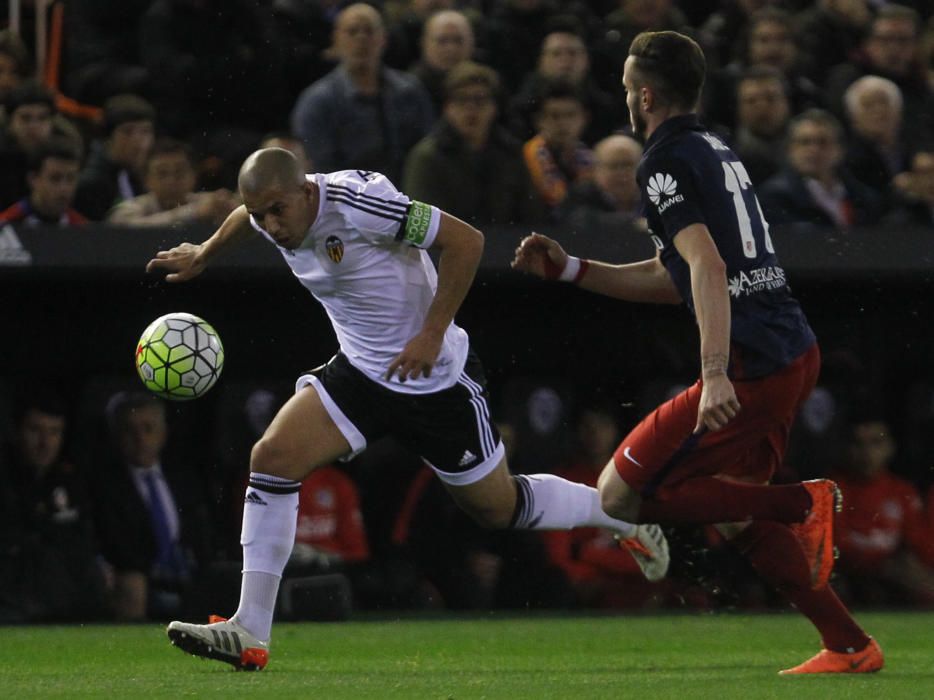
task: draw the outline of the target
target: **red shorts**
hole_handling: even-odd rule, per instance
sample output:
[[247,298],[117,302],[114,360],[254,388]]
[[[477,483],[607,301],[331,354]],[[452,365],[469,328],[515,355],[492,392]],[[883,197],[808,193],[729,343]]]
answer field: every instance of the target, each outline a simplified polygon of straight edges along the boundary
[[664,498],[666,490],[691,477],[721,475],[756,483],[768,482],[783,459],[791,427],[799,407],[812,391],[819,373],[820,357],[819,346],[815,345],[778,372],[763,378],[733,382],[741,410],[722,430],[694,433],[702,387],[700,381],[660,406],[635,427],[619,446],[612,458],[622,479],[645,498]]

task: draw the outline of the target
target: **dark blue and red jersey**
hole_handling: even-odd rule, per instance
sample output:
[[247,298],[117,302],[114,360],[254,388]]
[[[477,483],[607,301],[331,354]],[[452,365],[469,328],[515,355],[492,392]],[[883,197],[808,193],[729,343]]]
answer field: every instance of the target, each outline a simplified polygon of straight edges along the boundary
[[731,308],[731,345],[730,376],[737,379],[762,377],[788,365],[814,343],[816,339],[799,304],[791,295],[784,272],[775,255],[768,229],[749,177],[738,157],[715,135],[706,130],[692,113],[667,119],[650,137],[636,174],[643,198],[643,211],[663,263],[686,304],[694,312],[689,266],[673,246],[673,239],[680,231],[693,224],[706,225],[726,266]]

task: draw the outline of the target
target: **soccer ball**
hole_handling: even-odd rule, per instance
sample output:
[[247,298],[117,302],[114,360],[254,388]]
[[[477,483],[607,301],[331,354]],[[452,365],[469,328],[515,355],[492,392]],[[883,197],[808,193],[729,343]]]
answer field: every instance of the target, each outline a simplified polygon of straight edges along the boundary
[[220,376],[224,365],[224,350],[219,337],[214,328],[201,318],[187,313],[171,313],[156,319],[143,332],[136,349],[136,365],[138,373],[147,389],[165,398],[173,400],[189,400],[201,396],[211,388]]

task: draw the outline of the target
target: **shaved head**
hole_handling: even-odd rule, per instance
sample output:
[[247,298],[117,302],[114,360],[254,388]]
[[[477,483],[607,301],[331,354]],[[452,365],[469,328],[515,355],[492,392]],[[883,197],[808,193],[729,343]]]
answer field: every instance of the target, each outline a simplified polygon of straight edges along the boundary
[[299,162],[291,152],[282,148],[264,148],[254,152],[245,160],[240,170],[238,178],[238,187],[242,195],[259,193],[272,187],[279,186],[289,190],[292,186],[301,187],[305,182],[305,175]]

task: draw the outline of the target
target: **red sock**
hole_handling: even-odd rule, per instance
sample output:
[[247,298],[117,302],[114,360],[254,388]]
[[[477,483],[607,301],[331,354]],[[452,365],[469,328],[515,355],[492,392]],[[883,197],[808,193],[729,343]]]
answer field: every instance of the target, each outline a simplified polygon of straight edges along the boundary
[[752,520],[788,523],[800,522],[805,518],[811,505],[811,496],[801,484],[783,485],[753,485],[734,482],[712,477],[697,477],[684,482],[673,490],[665,494],[662,500],[650,499],[643,501],[638,516],[638,522],[666,524],[712,524]]
[[835,651],[849,653],[863,649],[869,643],[869,638],[856,622],[830,587],[817,591],[811,590],[809,566],[797,538],[787,526],[773,522],[755,522],[732,540],[732,544],[743,553],[762,577],[779,589],[798,610],[808,618],[820,632],[825,648]]

